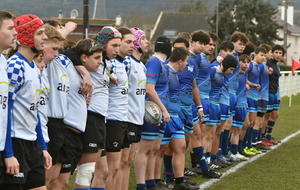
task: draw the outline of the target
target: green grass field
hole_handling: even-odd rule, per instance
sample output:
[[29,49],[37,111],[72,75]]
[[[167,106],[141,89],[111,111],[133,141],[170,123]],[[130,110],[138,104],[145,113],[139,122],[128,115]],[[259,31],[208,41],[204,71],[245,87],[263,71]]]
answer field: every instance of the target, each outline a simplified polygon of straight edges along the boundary
[[[275,190],[295,190],[300,189],[300,179],[299,158],[298,154],[300,147],[300,135],[297,135],[286,142],[281,144],[279,147],[266,153],[253,162],[247,164],[236,171],[218,180],[206,189],[211,190],[250,190],[254,189]],[[292,107],[288,107],[288,103],[289,101],[287,97],[282,98],[282,101],[278,119],[273,130],[273,135],[276,139],[280,140],[300,130],[300,94],[292,97]],[[210,180],[201,176],[191,177],[190,180],[196,181],[198,186]],[[135,190],[135,176],[132,167],[129,190]],[[232,163],[232,166],[217,171],[219,172],[226,172],[241,162],[236,163]],[[70,184],[68,190],[72,189],[74,179],[73,175],[70,180]],[[189,166],[189,159],[187,156],[186,166]]]

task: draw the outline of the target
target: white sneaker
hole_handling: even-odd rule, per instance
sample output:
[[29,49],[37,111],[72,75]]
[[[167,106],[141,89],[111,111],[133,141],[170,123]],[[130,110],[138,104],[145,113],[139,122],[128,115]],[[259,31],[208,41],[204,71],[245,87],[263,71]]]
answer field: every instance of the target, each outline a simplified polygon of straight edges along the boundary
[[237,153],[235,156],[235,157],[241,159],[239,160],[245,161],[249,160],[249,158],[245,156],[240,154],[241,153]]

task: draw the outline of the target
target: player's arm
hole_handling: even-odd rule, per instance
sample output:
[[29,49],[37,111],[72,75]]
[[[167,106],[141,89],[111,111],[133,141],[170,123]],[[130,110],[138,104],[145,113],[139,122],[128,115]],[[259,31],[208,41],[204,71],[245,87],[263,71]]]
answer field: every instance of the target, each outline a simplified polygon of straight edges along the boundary
[[39,114],[37,114],[38,122],[37,126],[36,127],[37,138],[43,151],[44,161],[44,165],[45,169],[49,169],[52,165],[52,158],[48,152],[47,149],[46,143],[45,143],[42,131],[41,122]]
[[193,81],[192,85],[193,91],[193,100],[198,109],[198,113],[200,117],[200,123],[202,123],[204,119],[204,117],[202,105],[200,100],[200,96],[197,86],[196,81]]
[[169,122],[170,118],[170,116],[166,108],[162,102],[161,101],[155,89],[155,84],[151,83],[146,83],[146,93],[148,97],[149,97],[151,101],[155,102],[160,108],[162,112],[163,118],[163,122]]
[[255,90],[259,90],[261,86],[259,85],[261,84],[257,84],[250,82],[247,78],[247,84],[251,87],[257,89]]
[[18,62],[12,62],[8,64],[7,70],[9,86],[8,101],[8,109],[7,128],[6,141],[3,155],[6,168],[6,173],[13,175],[19,173],[19,165],[18,161],[14,156],[11,134],[12,128],[12,119],[11,110],[12,110],[16,95],[18,91],[22,86],[24,82],[24,65]]
[[78,72],[82,75],[83,79],[82,93],[83,95],[92,94],[92,82],[90,74],[86,68],[82,65],[76,65],[75,68]]
[[63,27],[57,30],[61,33],[62,36],[66,37],[77,28],[77,24],[73,22],[67,22],[64,27]]

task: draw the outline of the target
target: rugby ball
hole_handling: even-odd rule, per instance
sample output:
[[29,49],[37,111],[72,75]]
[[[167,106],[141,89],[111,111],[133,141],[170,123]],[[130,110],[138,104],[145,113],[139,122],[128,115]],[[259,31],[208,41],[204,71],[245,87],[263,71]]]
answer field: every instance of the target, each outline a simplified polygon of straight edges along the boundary
[[161,123],[162,118],[162,114],[161,110],[157,104],[151,101],[145,101],[145,110],[144,119],[148,124],[153,125],[159,125],[157,124]]

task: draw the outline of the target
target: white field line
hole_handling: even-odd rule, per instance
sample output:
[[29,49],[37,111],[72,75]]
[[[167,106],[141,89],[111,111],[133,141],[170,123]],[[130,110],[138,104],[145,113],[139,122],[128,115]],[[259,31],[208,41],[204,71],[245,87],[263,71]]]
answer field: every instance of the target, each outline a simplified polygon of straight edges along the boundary
[[223,173],[222,177],[218,179],[212,179],[206,182],[205,182],[199,186],[201,190],[208,188],[214,183],[220,180],[224,177],[230,174],[235,172],[239,169],[243,167],[243,166],[256,160],[262,156],[266,155],[269,152],[277,148],[282,144],[286,142],[297,135],[300,134],[300,131],[297,132],[288,136],[282,140],[279,144],[275,146],[270,146],[271,150],[270,150],[265,153],[260,154],[255,156],[251,158],[247,161],[243,161],[235,166],[235,167],[230,168],[230,169]]

